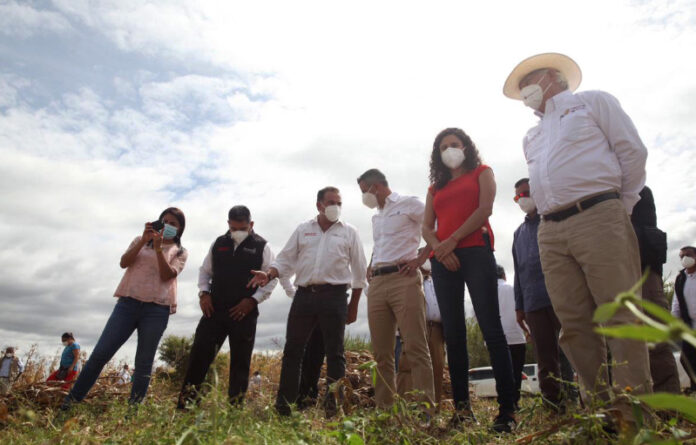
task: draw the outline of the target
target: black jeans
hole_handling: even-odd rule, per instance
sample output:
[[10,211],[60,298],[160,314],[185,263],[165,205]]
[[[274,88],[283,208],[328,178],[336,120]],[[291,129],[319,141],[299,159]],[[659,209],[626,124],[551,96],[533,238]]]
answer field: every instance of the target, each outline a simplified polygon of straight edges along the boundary
[[514,381],[515,379],[515,404],[518,405],[520,398],[520,394],[522,379],[522,374],[525,361],[526,351],[526,344],[516,344],[508,345],[510,351],[512,362]]
[[[276,408],[280,414],[289,414],[289,404],[295,403],[298,397],[302,367],[302,363],[306,347],[314,329],[318,327],[322,336],[327,363],[327,386],[345,376],[344,337],[345,325],[347,317],[347,286],[334,286],[314,292],[304,288],[298,288],[293,300],[288,317],[286,339],[283,355],[281,373],[276,403]],[[325,407],[333,411],[336,407],[336,399],[331,392],[327,391],[325,399]]]
[[210,318],[203,316],[199,321],[190,355],[189,363],[179,399],[178,406],[183,408],[186,402],[195,401],[198,397],[198,393],[210,366],[226,338],[228,338],[230,349],[230,363],[228,395],[231,403],[240,403],[243,399],[248,387],[249,374],[255,338],[258,312],[254,310],[240,321],[233,320],[226,309],[217,308]]
[[514,412],[515,392],[515,385],[510,354],[500,319],[498,299],[496,264],[492,251],[487,247],[477,247],[458,248],[453,250],[461,265],[460,269],[453,272],[449,271],[436,259],[432,259],[432,275],[444,331],[454,402],[457,409],[470,408],[468,371],[469,363],[467,348],[466,323],[464,305],[464,286],[468,288],[474,310],[488,350],[496,383],[497,398],[501,411],[509,413]]
[[325,358],[323,338],[321,330],[317,325],[314,329],[306,346],[302,362],[300,383],[297,402],[300,403],[308,399],[316,401],[319,393],[318,384],[321,372],[321,368]]

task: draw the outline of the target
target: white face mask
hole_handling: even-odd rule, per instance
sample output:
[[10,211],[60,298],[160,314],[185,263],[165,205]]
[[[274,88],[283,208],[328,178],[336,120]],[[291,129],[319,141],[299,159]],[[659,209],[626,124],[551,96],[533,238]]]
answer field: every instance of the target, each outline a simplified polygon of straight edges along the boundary
[[370,192],[365,192],[362,196],[362,201],[364,205],[371,209],[377,208],[378,204],[378,200],[375,194]]
[[539,83],[546,77],[546,73],[537,83],[528,85],[520,90],[520,95],[525,105],[535,110],[539,110],[542,103],[544,94],[545,94],[552,84],[551,83],[543,90]]
[[465,155],[464,150],[459,148],[453,147],[448,147],[447,149],[441,152],[441,158],[443,162],[448,168],[453,169],[460,167],[465,159]]
[[536,209],[536,205],[534,201],[531,197],[520,197],[517,202],[521,209],[525,214],[528,214],[532,212]]
[[231,237],[237,245],[239,245],[248,237],[249,233],[249,232],[242,230],[237,230],[229,232]]
[[327,219],[332,222],[337,222],[340,217],[341,211],[341,207],[337,205],[329,205],[331,206],[326,206],[325,209],[324,213]]
[[13,357],[13,353],[6,353],[5,356],[7,358],[11,358]]
[[67,346],[70,344],[66,341],[64,341],[62,342],[63,346]]
[[686,269],[688,269],[692,267],[696,264],[696,260],[694,258],[687,256],[685,256],[681,258],[681,262],[682,266]]

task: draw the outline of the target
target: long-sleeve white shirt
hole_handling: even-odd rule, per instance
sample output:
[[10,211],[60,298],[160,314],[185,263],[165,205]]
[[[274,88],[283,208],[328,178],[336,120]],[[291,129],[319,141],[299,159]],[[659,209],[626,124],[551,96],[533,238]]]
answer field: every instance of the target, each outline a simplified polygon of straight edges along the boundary
[[392,264],[409,261],[417,257],[421,238],[421,227],[424,215],[424,205],[417,197],[403,196],[393,192],[385,200],[384,206],[372,217],[374,246],[371,265]]
[[[692,321],[692,328],[696,329],[696,273],[689,274],[687,272],[683,293],[687,307],[686,309]],[[671,311],[672,315],[680,319],[683,308],[681,308],[676,294],[673,299]]]
[[537,126],[529,130],[523,141],[524,151],[529,170],[531,194],[540,214],[544,215],[567,207],[587,196],[614,189],[620,193],[622,201],[629,215],[640,198],[639,194],[645,183],[647,150],[630,118],[622,109],[617,99],[607,93],[599,91],[587,91],[575,94],[566,90],[547,100],[544,113]]
[[521,344],[526,343],[526,339],[523,331],[517,322],[516,316],[514,290],[513,286],[507,284],[505,280],[498,279],[498,298],[501,322],[508,345]]
[[348,284],[355,289],[366,287],[366,271],[367,267],[364,252],[357,229],[353,226],[340,220],[335,223],[324,232],[321,228],[316,217],[299,225],[271,265],[278,270],[279,276],[285,278],[296,275],[295,286],[303,286],[325,284]]
[[3,353],[0,357],[0,377],[11,377],[12,366],[13,362],[16,364],[18,373],[22,373],[24,370],[24,366],[20,358],[15,356],[11,358],[7,358]]
[[[198,287],[200,291],[210,292],[213,275],[212,250],[215,242],[213,242],[199,270]],[[269,298],[274,288],[275,288],[279,280],[272,280],[264,286],[259,288],[252,296],[259,304]],[[273,261],[275,257],[268,243],[266,243],[264,247],[261,270],[266,270]],[[292,283],[286,278],[284,283],[281,277],[281,284],[287,291],[288,287],[292,288]],[[235,251],[239,246],[235,241],[234,247]]]
[[429,276],[423,279],[423,284],[424,292],[426,303],[426,320],[434,322],[441,322],[441,316],[432,278]]

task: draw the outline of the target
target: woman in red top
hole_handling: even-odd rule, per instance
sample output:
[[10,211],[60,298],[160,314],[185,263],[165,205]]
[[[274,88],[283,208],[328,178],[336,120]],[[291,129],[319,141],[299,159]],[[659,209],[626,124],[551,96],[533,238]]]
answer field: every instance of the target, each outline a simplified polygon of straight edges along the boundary
[[492,427],[497,431],[511,431],[515,424],[514,415],[515,388],[510,354],[501,324],[498,304],[496,263],[493,253],[494,236],[488,221],[492,211],[496,188],[493,172],[488,166],[482,164],[476,147],[465,132],[457,128],[448,128],[439,133],[434,142],[430,164],[431,185],[428,190],[423,228],[423,237],[433,249],[432,275],[445,335],[454,402],[457,409],[452,419],[454,425],[475,420],[470,407],[468,380],[468,360],[464,303],[464,285],[468,288],[476,316],[489,352],[495,378],[500,410]]

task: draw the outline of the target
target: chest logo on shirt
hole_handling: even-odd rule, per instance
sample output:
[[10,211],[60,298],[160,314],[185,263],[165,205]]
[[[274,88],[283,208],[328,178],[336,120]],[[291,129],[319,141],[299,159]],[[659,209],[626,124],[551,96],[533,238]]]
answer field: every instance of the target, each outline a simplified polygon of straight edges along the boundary
[[243,251],[251,254],[255,254],[257,250],[255,249],[257,248],[249,248],[245,247],[244,249],[243,247]]
[[308,233],[304,233],[304,236],[318,236],[318,233],[310,232],[306,232]]
[[227,246],[222,246],[224,247],[219,247],[218,246],[217,251],[229,251],[231,248]]
[[567,109],[560,115],[560,120],[561,120],[566,116],[578,110],[586,108],[585,104],[581,104]]

